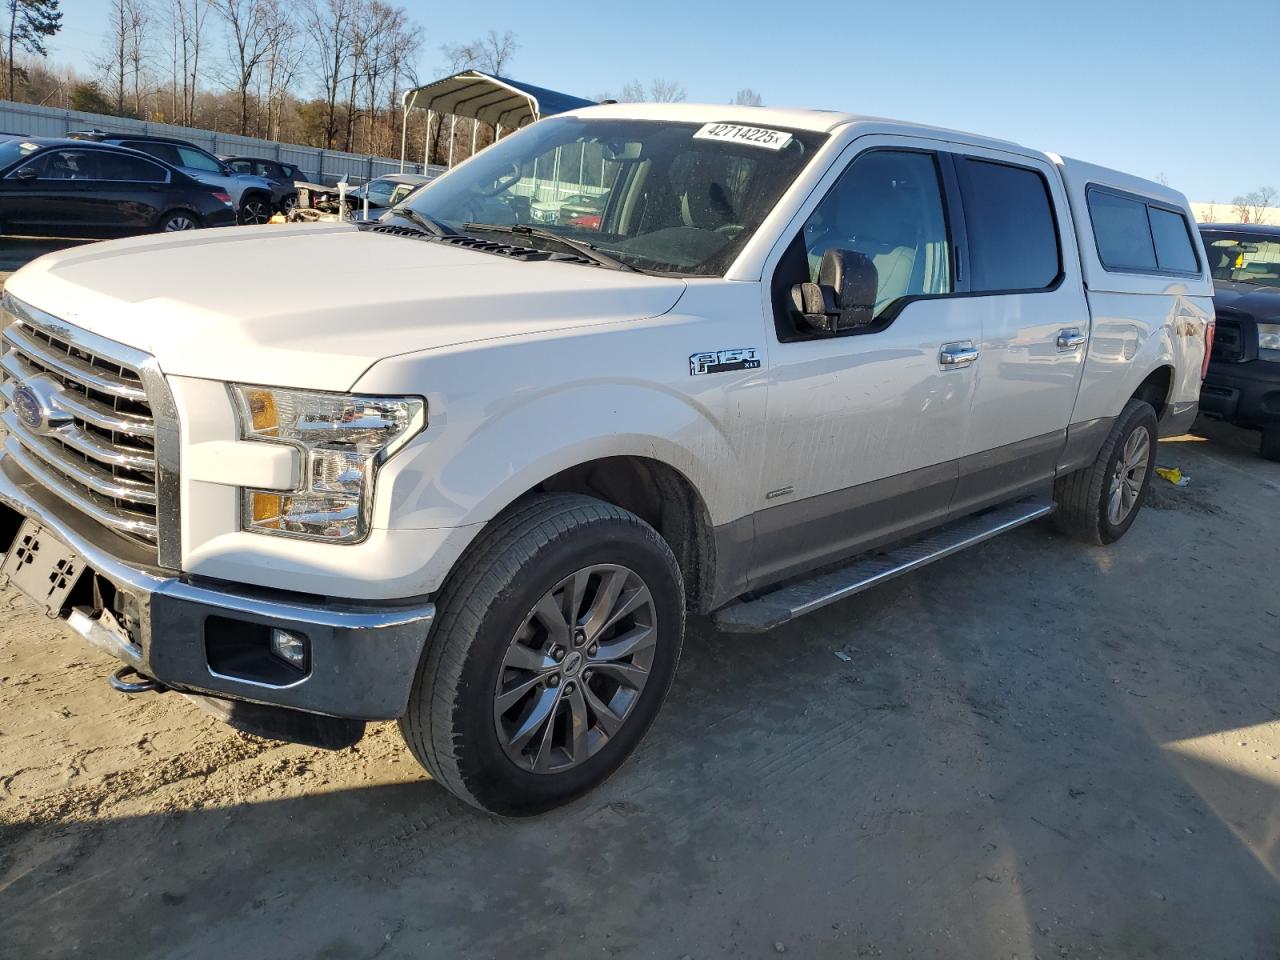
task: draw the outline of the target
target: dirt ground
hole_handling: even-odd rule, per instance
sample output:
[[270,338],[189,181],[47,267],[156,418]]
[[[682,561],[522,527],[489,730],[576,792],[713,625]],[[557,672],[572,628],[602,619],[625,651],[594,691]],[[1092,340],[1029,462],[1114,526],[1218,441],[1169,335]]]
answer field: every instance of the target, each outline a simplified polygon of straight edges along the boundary
[[1085,549],[1036,524],[762,637],[731,637],[695,620],[672,697],[638,755],[599,791],[568,808],[529,822],[500,822],[459,804],[418,770],[390,725],[376,726],[359,746],[335,754],[259,740],[227,730],[178,695],[122,697],[106,687],[111,661],[7,591],[0,600],[0,955],[7,957],[177,958],[728,957],[975,957],[1280,958],[1280,597],[1275,572],[1280,529],[1280,466],[1256,458],[1255,436],[1210,423],[1196,436],[1162,446],[1160,461],[1186,470],[1193,482],[1181,490],[1162,482],[1129,537],[1111,549]]
[[[233,733],[178,695],[121,697],[105,684],[114,663],[9,591],[0,591],[0,958],[41,958],[299,958],[748,957],[1165,958],[1280,960],[1280,466],[1256,457],[1256,435],[1203,423],[1195,435],[1162,446],[1160,463],[1180,466],[1193,480],[1182,490],[1157,480],[1152,501],[1124,542],[1106,550],[1080,547],[1037,523],[762,637],[734,637],[694,620],[672,697],[637,756],[599,791],[568,808],[529,822],[499,822],[455,801],[416,768],[391,724],[375,726],[357,747],[332,754]],[[5,242],[0,272],[47,248]]]

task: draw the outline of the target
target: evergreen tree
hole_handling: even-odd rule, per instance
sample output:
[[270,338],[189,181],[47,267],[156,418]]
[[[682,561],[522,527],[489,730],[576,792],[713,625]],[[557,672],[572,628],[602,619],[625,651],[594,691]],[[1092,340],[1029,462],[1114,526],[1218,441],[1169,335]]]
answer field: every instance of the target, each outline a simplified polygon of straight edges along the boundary
[[47,55],[45,44],[46,39],[55,35],[61,28],[62,13],[59,8],[59,0],[5,0],[8,6],[9,24],[7,39],[8,79],[7,98],[14,99],[16,67],[14,59],[16,46],[29,52],[43,57]]

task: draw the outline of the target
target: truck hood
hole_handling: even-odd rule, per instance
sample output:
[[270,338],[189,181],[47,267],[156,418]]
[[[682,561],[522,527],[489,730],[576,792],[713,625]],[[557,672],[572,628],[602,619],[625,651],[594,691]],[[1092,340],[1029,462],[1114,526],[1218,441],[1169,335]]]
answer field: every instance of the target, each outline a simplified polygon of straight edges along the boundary
[[5,286],[14,297],[65,321],[154,355],[167,374],[327,390],[348,390],[372,364],[387,357],[470,342],[522,336],[653,317],[670,311],[686,288],[683,281],[566,262],[522,261],[442,243],[365,231],[346,224],[225,228],[182,235],[148,236],[79,247],[44,256],[14,274]]
[[1252,317],[1255,321],[1266,322],[1280,318],[1280,287],[1272,287],[1249,283],[1215,280],[1214,304],[1216,310],[1227,310]]

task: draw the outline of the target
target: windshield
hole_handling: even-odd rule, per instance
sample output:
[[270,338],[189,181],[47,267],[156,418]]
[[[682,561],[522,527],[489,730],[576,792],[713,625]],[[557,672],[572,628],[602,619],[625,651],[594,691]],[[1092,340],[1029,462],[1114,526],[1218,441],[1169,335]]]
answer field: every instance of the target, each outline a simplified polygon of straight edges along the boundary
[[[826,139],[826,134],[714,124],[562,117],[546,119],[489,147],[451,173],[414,194],[404,205],[459,232],[483,233],[482,224],[539,228],[589,245],[631,267],[652,272],[708,276],[722,275],[784,192]],[[519,244],[554,249],[554,241],[521,233]]]
[[20,138],[14,138],[0,141],[0,168],[6,167],[18,160],[31,154],[40,149],[40,145]]
[[1245,233],[1233,234],[1219,232],[1205,233],[1203,237],[1212,275],[1215,280],[1224,280],[1280,287],[1280,232],[1272,236]]

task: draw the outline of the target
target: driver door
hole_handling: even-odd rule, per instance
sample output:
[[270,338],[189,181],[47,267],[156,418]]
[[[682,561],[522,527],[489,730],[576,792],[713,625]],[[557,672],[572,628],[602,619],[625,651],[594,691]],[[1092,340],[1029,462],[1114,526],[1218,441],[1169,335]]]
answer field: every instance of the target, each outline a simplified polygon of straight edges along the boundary
[[[945,520],[954,494],[975,385],[972,361],[946,362],[975,348],[982,338],[979,316],[958,293],[965,287],[955,276],[951,224],[958,197],[944,143],[877,135],[858,139],[825,180],[767,265],[776,338],[769,346],[771,377],[765,445],[764,482],[756,515],[756,546],[750,579],[753,588],[911,534]],[[826,249],[851,250],[865,255],[877,268],[877,296],[870,324],[829,336],[806,328],[790,304],[793,284],[816,280],[818,265]]]

